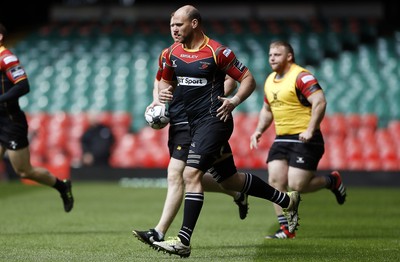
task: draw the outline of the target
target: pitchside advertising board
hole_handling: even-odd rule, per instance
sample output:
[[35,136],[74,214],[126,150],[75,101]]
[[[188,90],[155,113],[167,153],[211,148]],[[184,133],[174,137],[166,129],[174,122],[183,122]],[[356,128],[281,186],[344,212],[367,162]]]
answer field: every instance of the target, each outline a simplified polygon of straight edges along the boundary
[[[162,184],[165,180],[167,174],[166,169],[160,168],[155,169],[137,168],[138,169],[103,167],[86,167],[82,168],[70,168],[70,177],[72,181],[77,181],[81,180],[90,181],[114,181],[128,186],[143,184],[143,185],[152,183],[158,185]],[[400,175],[396,172],[388,172],[378,171],[374,172],[358,171],[344,171],[340,170],[342,177],[346,186],[355,186],[400,187]],[[259,177],[266,182],[268,181],[268,173],[266,169],[256,169],[246,170],[244,169],[240,172],[249,172]],[[316,175],[325,175],[330,173],[330,170],[319,170]]]

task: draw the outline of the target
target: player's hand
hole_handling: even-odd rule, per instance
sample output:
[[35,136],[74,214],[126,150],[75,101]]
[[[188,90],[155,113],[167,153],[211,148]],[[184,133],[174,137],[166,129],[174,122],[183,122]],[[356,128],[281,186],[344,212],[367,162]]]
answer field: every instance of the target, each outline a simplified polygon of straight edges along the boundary
[[312,137],[313,136],[312,132],[306,131],[305,131],[299,134],[299,140],[306,143],[306,142],[310,142],[309,141]]
[[258,147],[258,143],[262,134],[261,132],[257,131],[256,131],[251,135],[250,140],[250,149],[257,149]]
[[157,105],[164,105],[161,103],[159,102],[161,101],[155,100],[153,102],[146,107],[146,111],[147,111],[151,108],[152,108]]
[[173,97],[172,90],[173,92],[173,88],[174,87],[170,86],[166,89],[160,90],[159,95],[159,101],[164,104],[172,101]]
[[218,117],[225,122],[228,120],[232,112],[236,106],[232,100],[233,99],[218,96],[218,99],[224,103],[217,109],[217,117]]

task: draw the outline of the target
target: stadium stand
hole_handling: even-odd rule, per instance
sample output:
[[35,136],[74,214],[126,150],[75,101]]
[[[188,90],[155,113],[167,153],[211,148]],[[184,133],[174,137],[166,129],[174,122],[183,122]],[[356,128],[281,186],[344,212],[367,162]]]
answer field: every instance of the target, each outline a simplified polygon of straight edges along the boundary
[[[397,62],[400,55],[400,30],[382,35],[379,31],[382,21],[377,19],[355,18],[339,18],[329,19],[311,18],[307,20],[246,19],[212,20],[205,24],[207,34],[230,46],[238,56],[254,73],[258,86],[254,94],[235,111],[235,128],[231,145],[237,156],[235,160],[239,168],[264,168],[268,149],[274,137],[272,127],[264,136],[259,150],[250,152],[248,139],[255,127],[263,98],[263,86],[265,78],[270,71],[268,64],[268,42],[278,38],[288,40],[294,47],[299,63],[307,66],[319,79],[328,99],[327,114],[322,126],[326,142],[326,152],[320,164],[321,169],[360,170],[400,170],[400,155],[398,135],[400,131],[400,90],[398,86],[400,78],[400,66]],[[27,112],[30,126],[32,149],[32,161],[54,165],[75,165],[81,156],[79,139],[88,124],[86,112],[96,110],[103,112],[103,120],[110,124],[117,139],[110,164],[115,167],[166,167],[168,162],[167,142],[167,129],[156,131],[146,126],[143,115],[144,109],[151,101],[151,95],[159,52],[171,43],[167,22],[159,20],[143,20],[132,22],[52,22],[33,32],[13,47],[24,65],[31,80],[32,89],[29,95],[20,99],[23,109]]]

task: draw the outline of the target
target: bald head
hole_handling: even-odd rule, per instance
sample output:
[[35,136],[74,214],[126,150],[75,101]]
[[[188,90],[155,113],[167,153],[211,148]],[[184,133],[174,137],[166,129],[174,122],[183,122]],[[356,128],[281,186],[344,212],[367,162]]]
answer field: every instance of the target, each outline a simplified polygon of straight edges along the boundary
[[192,49],[199,48],[204,41],[204,35],[202,30],[201,21],[201,16],[198,10],[194,7],[190,5],[185,5],[174,12],[174,14],[171,20],[171,32],[174,39],[175,40],[185,45],[186,48]]
[[179,9],[175,11],[174,15],[183,17],[191,21],[195,19],[196,19],[199,25],[201,25],[202,19],[199,11],[194,6],[190,5],[186,5],[179,8]]

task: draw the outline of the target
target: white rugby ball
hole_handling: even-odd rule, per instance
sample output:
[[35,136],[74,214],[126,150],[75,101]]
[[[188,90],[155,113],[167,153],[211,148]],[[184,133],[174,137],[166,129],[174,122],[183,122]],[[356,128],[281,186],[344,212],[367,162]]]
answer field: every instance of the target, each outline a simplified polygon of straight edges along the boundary
[[168,125],[168,124],[170,120],[168,112],[165,107],[166,106],[161,105],[157,105],[152,108],[150,108],[146,111],[144,115],[146,121],[151,128],[156,129],[161,129]]

